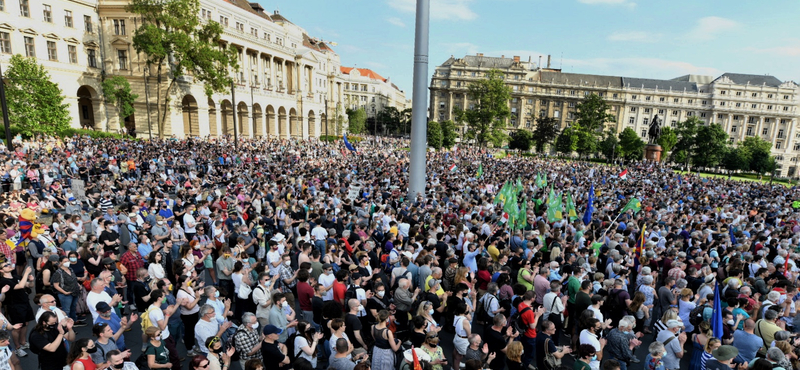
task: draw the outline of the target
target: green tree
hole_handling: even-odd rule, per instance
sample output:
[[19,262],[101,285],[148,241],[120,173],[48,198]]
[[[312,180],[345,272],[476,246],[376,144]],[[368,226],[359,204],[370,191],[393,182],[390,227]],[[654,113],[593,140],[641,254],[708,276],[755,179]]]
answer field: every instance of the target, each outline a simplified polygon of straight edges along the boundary
[[506,119],[510,114],[508,103],[512,89],[505,85],[504,76],[499,70],[491,70],[486,74],[486,78],[468,84],[468,96],[474,103],[474,108],[465,110],[456,109],[455,114],[459,123],[464,122],[468,128],[467,138],[475,140],[481,147],[489,143],[499,146],[508,138],[505,132]]
[[616,122],[614,115],[608,113],[610,106],[603,98],[595,94],[591,94],[577,105],[577,113],[575,131],[579,134],[577,146],[577,151],[584,156],[597,151],[597,139],[601,134],[605,123]]
[[577,136],[571,127],[567,127],[560,133],[556,140],[555,146],[557,152],[569,155],[576,150],[577,146]]
[[691,157],[692,163],[698,166],[707,167],[713,167],[720,163],[725,153],[726,143],[728,138],[727,134],[721,126],[717,124],[711,124],[709,125],[702,125],[698,127],[695,140],[696,148],[702,148],[695,151]]
[[642,160],[644,153],[644,149],[645,143],[634,130],[627,126],[619,135],[619,141],[620,155],[627,160]]
[[37,63],[36,58],[26,58],[19,55],[13,55],[10,61],[10,65],[5,74],[5,87],[9,119],[12,126],[18,128],[20,133],[27,136],[32,136],[36,134],[45,134],[52,135],[64,129],[69,128],[71,120],[67,103],[63,103],[64,97],[58,85],[50,80],[50,76],[43,66]]
[[608,161],[613,161],[615,156],[619,155],[620,151],[619,146],[619,141],[617,137],[616,131],[614,128],[610,128],[603,133],[603,139],[598,144],[598,149]]
[[[158,115],[158,134],[163,137],[170,104],[171,93],[180,78],[190,74],[195,83],[201,83],[204,87],[206,95],[210,97],[214,93],[230,91],[232,80],[230,70],[238,70],[237,53],[236,48],[224,46],[221,42],[222,26],[214,21],[200,22],[200,0],[131,0],[125,9],[142,22],[134,32],[132,45],[136,51],[145,55],[148,68],[155,66],[157,81],[156,104]],[[168,80],[165,89],[163,85],[164,78]]]
[[722,159],[720,165],[729,171],[749,170],[751,159],[749,151],[743,149],[741,145],[734,147],[727,147]]
[[687,170],[689,167],[689,162],[696,149],[696,139],[698,127],[703,125],[703,122],[695,116],[691,116],[687,120],[679,122],[676,129],[674,130],[677,137],[677,141],[673,148],[672,155],[674,161],[680,163],[685,163]]
[[661,135],[657,142],[662,148],[662,160],[666,158],[668,153],[674,148],[678,140],[676,131],[669,127],[663,127]]
[[559,135],[559,125],[557,119],[550,117],[540,117],[536,119],[536,126],[532,134],[532,139],[536,147],[537,152],[543,152],[545,144],[550,144]]
[[375,131],[382,131],[383,134],[394,133],[400,133],[404,130],[401,125],[401,114],[396,107],[390,106],[385,106],[377,115],[376,120],[382,127],[376,129]]
[[442,133],[441,126],[438,122],[432,121],[427,123],[427,140],[428,146],[438,150],[442,147],[443,137]]
[[442,146],[447,149],[451,148],[455,145],[456,139],[458,135],[456,126],[454,122],[450,120],[447,120],[440,123],[442,134]]
[[364,132],[366,128],[366,124],[367,116],[365,110],[362,108],[356,109],[358,110],[347,109],[346,113],[348,116],[349,125],[348,126],[348,132],[354,134],[360,134]]
[[345,116],[342,112],[342,108],[341,106],[337,104],[337,106],[335,110],[335,134],[338,135],[343,132],[345,123]]
[[102,81],[102,90],[106,100],[110,103],[116,106],[120,124],[121,127],[124,126],[124,119],[134,114],[135,110],[134,105],[135,101],[138,97],[138,95],[132,93],[130,85],[127,79],[121,76],[113,76]]
[[533,144],[532,133],[529,131],[522,129],[520,129],[513,132],[510,136],[509,149],[517,149],[525,151],[529,151]]
[[741,170],[749,170],[761,174],[772,171],[774,161],[771,155],[771,143],[758,137],[746,137],[745,140],[739,143],[738,147],[748,155],[751,159],[747,165]]

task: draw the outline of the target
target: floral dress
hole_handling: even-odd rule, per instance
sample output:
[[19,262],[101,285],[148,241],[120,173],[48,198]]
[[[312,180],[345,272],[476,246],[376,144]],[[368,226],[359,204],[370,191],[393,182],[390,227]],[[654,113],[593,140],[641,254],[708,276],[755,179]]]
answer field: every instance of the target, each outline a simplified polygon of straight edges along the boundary
[[[431,357],[431,361],[446,360],[445,356],[444,356],[442,348],[438,346],[433,350],[429,349],[427,345],[420,346],[423,351]],[[433,370],[443,370],[443,364],[437,364],[433,366]]]

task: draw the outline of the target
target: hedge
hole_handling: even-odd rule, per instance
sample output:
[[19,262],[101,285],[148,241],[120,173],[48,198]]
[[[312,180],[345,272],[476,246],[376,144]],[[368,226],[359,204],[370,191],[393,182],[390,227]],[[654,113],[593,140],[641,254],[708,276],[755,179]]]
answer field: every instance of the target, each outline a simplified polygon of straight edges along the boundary
[[[340,135],[321,135],[319,138],[320,141],[326,141],[330,142],[335,141],[342,140],[343,137]],[[363,140],[363,138],[356,136],[348,136],[348,141],[352,143],[357,143]]]

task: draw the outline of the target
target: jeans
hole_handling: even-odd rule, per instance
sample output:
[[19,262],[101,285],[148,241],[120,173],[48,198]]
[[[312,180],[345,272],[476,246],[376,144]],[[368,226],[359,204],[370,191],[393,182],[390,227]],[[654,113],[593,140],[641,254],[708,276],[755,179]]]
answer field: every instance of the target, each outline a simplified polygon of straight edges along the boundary
[[77,321],[76,307],[78,302],[78,297],[71,295],[65,295],[59,293],[58,296],[63,310],[67,316],[75,321]]
[[521,342],[523,346],[524,353],[522,357],[522,369],[527,369],[530,364],[535,360],[536,338],[530,338],[524,335],[519,336]]
[[324,258],[326,253],[326,241],[324,240],[315,240],[314,243],[315,247],[320,251],[321,255],[320,259],[321,258]]

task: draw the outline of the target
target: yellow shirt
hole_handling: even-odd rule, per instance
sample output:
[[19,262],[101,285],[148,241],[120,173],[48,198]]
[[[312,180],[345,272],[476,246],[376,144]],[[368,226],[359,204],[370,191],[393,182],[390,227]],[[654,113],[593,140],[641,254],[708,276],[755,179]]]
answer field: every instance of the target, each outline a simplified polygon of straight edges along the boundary
[[[426,293],[428,290],[429,292],[430,286],[429,282],[433,279],[432,275],[430,275],[426,278],[425,283],[425,288],[424,286]],[[444,291],[440,284],[439,288],[436,292],[437,296],[441,296],[440,297],[444,294]]]
[[500,253],[496,246],[494,244],[490,244],[487,250],[488,253],[494,262],[500,261],[499,260],[499,253]]

